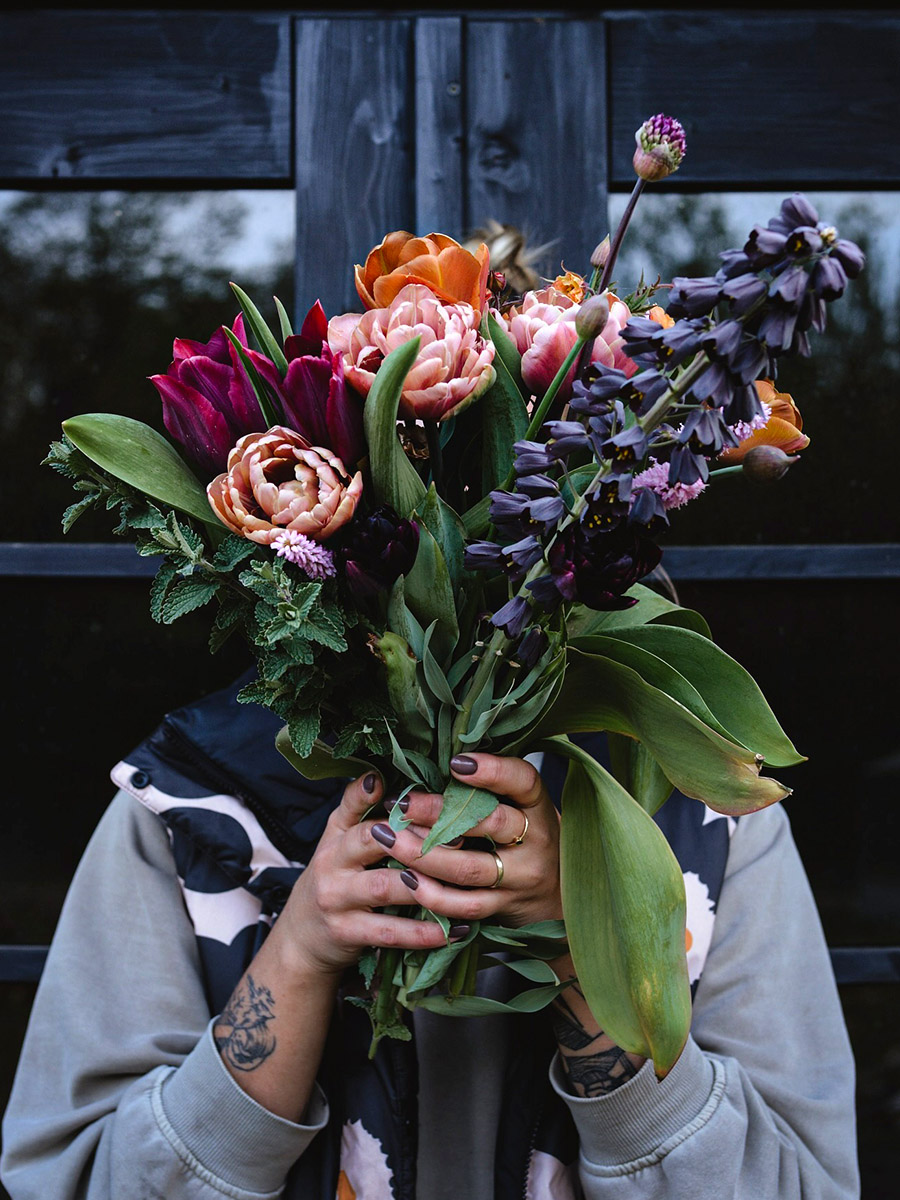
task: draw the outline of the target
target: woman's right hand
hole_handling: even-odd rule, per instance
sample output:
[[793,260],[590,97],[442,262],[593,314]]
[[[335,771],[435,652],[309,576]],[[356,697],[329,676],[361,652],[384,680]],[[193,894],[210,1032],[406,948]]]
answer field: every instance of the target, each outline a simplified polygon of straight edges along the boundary
[[[313,971],[339,978],[345,969],[355,964],[362,950],[368,947],[397,947],[407,949],[431,949],[447,944],[440,924],[373,911],[395,905],[408,906],[415,902],[398,869],[374,866],[390,852],[373,835],[373,828],[385,820],[380,803],[383,797],[383,783],[379,775],[371,773],[349,783],[337,808],[332,812],[313,856],[297,881],[272,933],[281,943],[282,956],[303,975]],[[371,819],[363,817],[377,804],[378,810]],[[464,937],[467,928],[450,931]]]

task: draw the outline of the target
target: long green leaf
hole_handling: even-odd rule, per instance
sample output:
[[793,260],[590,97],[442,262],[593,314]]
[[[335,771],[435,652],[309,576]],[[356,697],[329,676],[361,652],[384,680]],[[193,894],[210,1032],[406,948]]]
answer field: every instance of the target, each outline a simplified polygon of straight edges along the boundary
[[472,540],[483,538],[490,526],[490,517],[489,513],[490,503],[490,496],[486,495],[464,512],[461,518],[466,530],[467,536]]
[[611,764],[611,773],[629,794],[652,816],[662,807],[672,793],[672,786],[659,765],[641,742],[618,734],[608,733],[607,738]]
[[273,297],[279,319],[280,326],[283,342],[289,337],[293,335],[293,328],[288,313],[279,298],[277,296]]
[[280,420],[275,404],[266,384],[262,378],[244,346],[232,331],[223,326],[223,331],[235,349],[247,374],[268,429],[278,424]]
[[366,400],[364,411],[364,423],[372,485],[376,503],[391,505],[401,517],[408,518],[425,497],[426,487],[404,452],[397,435],[396,426],[398,407],[404,381],[418,353],[420,339],[416,337],[393,350],[382,362]]
[[248,295],[236,283],[231,283],[231,289],[238,300],[242,309],[244,317],[259,345],[262,352],[268,356],[278,369],[282,377],[286,376],[288,364],[282,348],[278,343],[258,309]]
[[596,633],[606,633],[613,629],[627,628],[652,622],[676,625],[692,629],[697,633],[708,638],[712,635],[703,616],[691,609],[682,608],[645,585],[634,584],[625,595],[638,599],[638,603],[630,608],[616,611],[597,611],[578,605],[573,606],[567,621],[567,627],[570,637],[584,636]]
[[395,582],[391,590],[387,608],[388,627],[404,639],[410,646],[417,658],[421,660],[424,647],[424,632],[421,626],[406,604],[405,597],[405,577],[401,575]]
[[526,395],[521,370],[521,358],[515,343],[502,323],[498,322],[488,310],[487,315],[487,333],[496,350],[495,361],[496,369],[498,358],[524,400]]
[[415,562],[405,579],[404,590],[406,603],[424,629],[437,620],[437,627],[432,639],[435,657],[444,664],[456,644],[459,634],[458,622],[448,568],[440,547],[427,527],[421,524],[419,531],[419,542]]
[[77,448],[101,468],[139,491],[208,525],[224,537],[225,528],[212,511],[204,488],[168,441],[152,428],[134,419],[117,414],[95,413],[75,416],[64,421],[62,427],[66,435]]
[[443,806],[439,816],[425,840],[421,851],[423,855],[435,846],[449,842],[466,833],[493,812],[499,802],[497,794],[452,779],[443,792]]
[[513,443],[524,438],[528,425],[528,416],[525,401],[518,385],[507,364],[507,355],[511,364],[518,356],[515,346],[494,321],[490,322],[493,337],[495,326],[496,331],[494,368],[496,372],[496,381],[481,399],[483,441],[482,460],[482,489],[484,494],[501,485],[513,467]]
[[677,1061],[688,1035],[691,1019],[691,1002],[685,950],[686,904],[682,871],[659,827],[634,799],[589,755],[564,738],[553,738],[545,748],[568,757],[570,763],[562,799],[560,861],[563,907],[569,945],[579,982],[592,1013],[606,1033],[624,1050],[652,1058],[657,1076],[662,1078]]
[[363,759],[354,757],[336,758],[327,744],[319,740],[315,740],[310,754],[305,757],[299,756],[293,748],[287,726],[284,726],[276,736],[275,743],[277,749],[288,762],[305,778],[310,780],[329,779],[350,779],[357,778],[373,770],[372,764]]
[[729,735],[764,757],[767,763],[777,767],[787,767],[805,761],[784,732],[754,679],[741,665],[714,643],[688,629],[654,625],[618,631],[613,635],[653,653],[676,669],[697,691]]
[[762,808],[791,794],[778,780],[758,775],[762,760],[719,735],[676,700],[644,681],[638,673],[606,657],[586,654],[569,647],[567,671],[560,695],[536,728],[532,737],[605,730],[637,738],[645,745],[674,785],[687,795],[702,800],[717,811],[736,816]]
[[503,1013],[533,1013],[546,1007],[562,991],[570,985],[567,981],[556,985],[547,985],[526,990],[512,997],[508,1002],[472,995],[462,995],[454,997],[439,995],[428,996],[417,1002],[416,1007],[450,1016],[479,1016]]
[[459,584],[463,569],[463,555],[466,537],[466,530],[458,514],[439,496],[433,482],[429,487],[424,499],[417,507],[414,515],[419,522],[424,524],[434,537],[444,557],[452,590],[454,594]]

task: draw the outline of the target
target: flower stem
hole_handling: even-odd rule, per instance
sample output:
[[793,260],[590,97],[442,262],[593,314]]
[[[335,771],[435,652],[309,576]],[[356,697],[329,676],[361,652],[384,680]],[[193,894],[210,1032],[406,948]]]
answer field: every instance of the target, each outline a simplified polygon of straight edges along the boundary
[[443,487],[444,483],[443,476],[442,451],[438,423],[426,418],[425,426],[432,480],[439,495],[443,498]]
[[728,475],[742,473],[744,464],[740,463],[720,468],[714,469],[709,472],[710,477]]

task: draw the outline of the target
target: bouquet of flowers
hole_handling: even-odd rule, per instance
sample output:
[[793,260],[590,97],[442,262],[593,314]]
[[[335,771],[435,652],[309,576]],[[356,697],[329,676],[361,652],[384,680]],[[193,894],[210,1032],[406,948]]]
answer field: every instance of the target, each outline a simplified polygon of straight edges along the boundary
[[[677,169],[685,150],[679,122],[659,114],[637,131],[636,187],[619,229],[595,249],[587,277],[567,271],[541,289],[514,296],[482,245],[472,252],[444,234],[390,233],[354,271],[363,312],[327,316],[317,301],[296,333],[278,300],[276,330],[236,285],[240,314],[205,343],[178,338],[168,372],[155,376],[167,437],[121,414],[88,414],[69,418],[47,459],[81,494],[62,519],[65,531],[92,504],[114,509],[140,554],[163,557],[149,597],[153,617],[164,623],[214,601],[210,650],[240,632],[259,668],[238,699],[268,706],[284,721],[278,748],[307,778],[352,778],[375,768],[400,795],[416,787],[443,794],[443,808],[422,849],[464,836],[499,803],[495,795],[451,778],[451,758],[476,748],[509,755],[548,750],[569,760],[560,816],[564,920],[515,929],[474,921],[466,937],[431,951],[370,951],[360,960],[375,1036],[408,1036],[402,1010],[418,1007],[466,1015],[505,1007],[475,994],[476,972],[498,955],[528,982],[507,1007],[534,1012],[564,987],[549,965],[566,937],[585,996],[600,1024],[622,1048],[652,1058],[661,1077],[680,1054],[690,1023],[683,876],[653,816],[675,787],[726,815],[745,813],[778,801],[789,791],[760,769],[802,762],[749,673],[714,644],[704,619],[638,582],[657,568],[670,512],[698,496],[724,471],[777,479],[807,441],[792,398],[774,389],[777,359],[809,352],[808,331],[824,329],[827,305],[863,267],[863,256],[796,193],[709,277],[673,279],[664,311],[643,281],[624,297],[609,289],[619,247],[642,188]],[[608,732],[612,770],[607,771],[568,736],[601,729]],[[411,904],[405,912],[450,927],[445,918]],[[392,806],[390,824],[405,826],[401,805]]]

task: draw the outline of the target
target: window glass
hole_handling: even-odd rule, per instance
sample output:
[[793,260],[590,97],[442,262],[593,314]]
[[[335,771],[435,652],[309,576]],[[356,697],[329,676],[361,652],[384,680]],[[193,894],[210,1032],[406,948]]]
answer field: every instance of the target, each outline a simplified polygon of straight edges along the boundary
[[[868,255],[866,270],[829,309],[829,323],[824,335],[813,334],[811,359],[783,359],[776,385],[794,397],[811,444],[780,483],[764,487],[749,485],[741,475],[716,480],[708,493],[676,513],[668,540],[679,544],[738,543],[879,542],[900,540],[894,481],[896,466],[894,439],[896,397],[900,388],[900,354],[897,349],[900,278],[900,197],[897,193],[808,193],[821,218],[837,225],[841,235],[859,243]],[[718,253],[725,248],[742,246],[751,228],[775,215],[786,193],[726,193],[687,195],[651,188],[641,197],[614,274],[624,296],[638,279],[670,281],[674,275],[712,275],[719,266]],[[616,193],[610,200],[610,223],[614,229],[628,197]],[[665,290],[659,290],[659,301],[665,306]]]
[[[0,193],[0,377],[4,402],[0,410],[0,434],[6,449],[2,486],[4,503],[17,514],[4,533],[4,540],[61,540],[60,515],[73,498],[70,486],[47,468],[37,469],[50,441],[59,436],[60,422],[76,412],[119,411],[162,429],[158,394],[147,377],[168,370],[175,336],[206,342],[217,326],[231,322],[239,309],[227,285],[236,280],[274,321],[273,293],[292,311],[294,194],[293,191]],[[67,537],[80,540],[111,540],[110,523],[100,514],[86,514]]]

